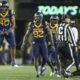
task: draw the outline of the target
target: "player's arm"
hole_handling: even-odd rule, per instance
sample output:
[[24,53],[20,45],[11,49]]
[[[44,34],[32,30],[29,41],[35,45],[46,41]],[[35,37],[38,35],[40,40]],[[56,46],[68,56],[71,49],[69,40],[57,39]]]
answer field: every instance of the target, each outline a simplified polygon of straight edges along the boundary
[[9,15],[10,13],[10,26],[13,30],[15,27],[15,19],[14,15],[15,13],[10,10]]
[[67,28],[68,33],[71,37],[71,40],[74,47],[78,46],[76,44],[76,43],[75,39],[74,34],[70,26],[68,27]]
[[53,40],[53,36],[51,30],[50,30],[48,22],[45,22],[46,26],[46,29],[49,39],[51,43],[52,46],[54,44]]
[[10,19],[10,27],[13,28],[15,27],[15,19],[13,15]]
[[29,22],[27,31],[26,32],[23,38],[23,42],[22,45],[26,44],[28,40],[28,38],[31,32],[31,22]]

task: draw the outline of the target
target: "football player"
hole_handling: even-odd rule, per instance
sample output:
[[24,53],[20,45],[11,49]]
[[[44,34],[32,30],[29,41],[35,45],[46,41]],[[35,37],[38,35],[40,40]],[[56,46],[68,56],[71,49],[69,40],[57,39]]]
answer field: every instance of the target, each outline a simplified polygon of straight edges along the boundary
[[9,7],[9,3],[8,5],[7,1],[2,1],[0,4],[0,47],[2,45],[4,38],[4,36],[7,41],[8,41],[10,49],[11,57],[11,62],[12,66],[17,66],[15,62],[16,46],[15,37],[14,33],[15,19],[13,14]]
[[44,24],[46,23],[44,22],[43,21],[43,14],[38,12],[34,14],[34,19],[31,23],[30,21],[28,25],[28,31],[27,29],[25,36],[24,37],[23,46],[26,42],[27,45],[27,40],[31,32],[32,34],[32,46],[33,50],[32,48],[34,56],[34,61],[36,72],[36,77],[39,77],[40,73],[39,72],[39,67],[38,69],[39,65],[39,63],[38,59],[39,61],[39,56],[41,56],[44,62],[42,62],[41,66],[41,70],[43,68],[48,58],[48,50],[46,40],[46,32],[49,36],[49,38],[51,42],[51,46],[53,47],[53,41],[52,34],[48,26]]
[[[57,73],[57,77],[60,77],[60,63],[58,55],[58,54],[57,50],[58,52],[57,47],[57,31],[59,19],[59,17],[55,15],[53,16],[51,16],[50,19],[49,28],[51,29],[53,37],[55,49],[57,49],[55,51],[51,51],[50,44],[50,42],[48,46],[50,47],[48,47],[49,49],[49,53],[51,56],[51,61],[54,67],[54,71]],[[53,75],[55,73],[51,72],[50,75]],[[58,70],[57,71],[57,69],[58,69]]]

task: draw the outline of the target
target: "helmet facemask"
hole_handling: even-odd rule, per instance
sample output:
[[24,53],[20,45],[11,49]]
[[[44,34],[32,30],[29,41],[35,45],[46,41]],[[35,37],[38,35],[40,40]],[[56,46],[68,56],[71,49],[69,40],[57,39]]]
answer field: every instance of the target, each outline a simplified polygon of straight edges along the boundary
[[42,14],[35,14],[34,17],[34,21],[37,26],[38,26],[42,23],[43,19],[43,18]]
[[2,6],[1,9],[2,14],[5,14],[7,12],[8,8],[6,6]]

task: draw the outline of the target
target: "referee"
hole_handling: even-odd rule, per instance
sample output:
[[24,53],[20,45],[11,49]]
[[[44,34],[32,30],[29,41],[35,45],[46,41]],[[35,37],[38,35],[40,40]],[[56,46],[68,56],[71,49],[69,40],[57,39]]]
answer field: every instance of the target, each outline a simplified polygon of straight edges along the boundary
[[[58,38],[58,50],[60,53],[59,52],[61,63],[62,63],[61,67],[62,65],[62,70],[64,70],[64,73],[68,75],[72,75],[68,72],[71,67],[75,64],[77,71],[79,70],[78,56],[77,52],[76,48],[77,50],[77,47],[75,39],[70,25],[70,21],[71,21],[69,16],[65,16],[63,19],[63,21],[59,26],[57,30]],[[66,67],[65,65],[67,65],[64,63],[68,63],[67,60],[67,58],[72,59],[72,63]]]

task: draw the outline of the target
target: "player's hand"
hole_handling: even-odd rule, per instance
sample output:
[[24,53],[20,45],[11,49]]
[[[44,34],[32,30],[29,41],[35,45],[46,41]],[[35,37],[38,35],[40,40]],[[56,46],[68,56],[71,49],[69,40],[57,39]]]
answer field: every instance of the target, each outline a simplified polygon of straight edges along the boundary
[[54,45],[51,45],[51,51],[54,52],[55,52],[55,48]]
[[26,44],[22,43],[21,48],[21,50],[23,50],[25,45]]

